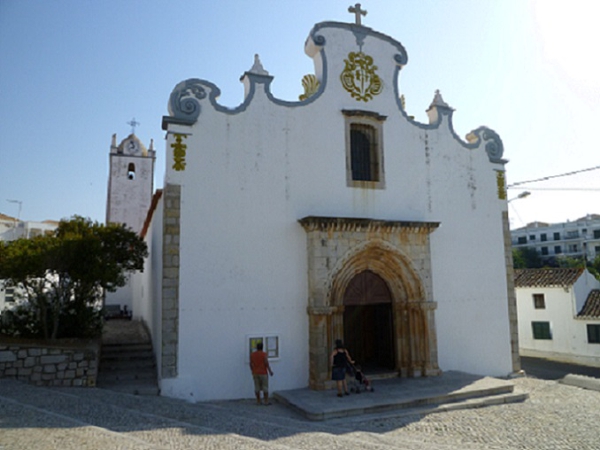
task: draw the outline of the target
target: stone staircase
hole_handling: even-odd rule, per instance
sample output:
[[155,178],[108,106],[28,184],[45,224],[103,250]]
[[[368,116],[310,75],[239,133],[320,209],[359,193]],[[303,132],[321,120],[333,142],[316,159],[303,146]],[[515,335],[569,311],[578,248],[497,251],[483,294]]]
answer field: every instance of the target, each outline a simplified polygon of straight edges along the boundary
[[105,323],[103,334],[97,383],[97,387],[137,395],[158,395],[159,391],[156,372],[156,364],[150,336],[142,321],[116,320],[110,320]]

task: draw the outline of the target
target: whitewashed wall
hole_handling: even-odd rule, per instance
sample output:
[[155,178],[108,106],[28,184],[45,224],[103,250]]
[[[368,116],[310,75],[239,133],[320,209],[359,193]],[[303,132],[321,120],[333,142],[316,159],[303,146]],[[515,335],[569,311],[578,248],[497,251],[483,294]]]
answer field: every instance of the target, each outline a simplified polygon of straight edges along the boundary
[[160,197],[152,213],[152,220],[144,238],[148,248],[149,255],[144,264],[144,271],[135,273],[131,278],[132,304],[133,320],[142,320],[148,327],[152,338],[153,350],[157,360],[157,368],[160,368],[161,358],[161,340],[162,336],[161,323],[161,305],[160,301],[161,295],[162,267],[162,247],[163,201]]
[[[574,285],[567,288],[560,287],[532,288],[516,288],[519,323],[519,349],[522,356],[546,358],[558,361],[575,363],[596,366],[600,366],[600,344],[589,344],[587,336],[587,324],[600,324],[600,320],[584,320],[576,318],[577,313],[581,308],[591,290],[600,288],[600,282],[586,271],[577,281]],[[552,340],[533,339],[532,321],[550,322]],[[546,309],[534,309],[533,294],[544,294]]]
[[[306,237],[297,220],[310,215],[441,222],[441,227],[432,234],[432,265],[440,366],[441,370],[464,370],[478,374],[507,375],[512,369],[510,347],[506,277],[501,215],[507,204],[498,198],[495,170],[503,170],[503,163],[492,163],[481,142],[478,148],[468,148],[453,135],[447,114],[436,127],[412,123],[399,109],[394,77],[398,47],[388,38],[367,36],[362,50],[373,57],[384,85],[383,92],[367,103],[355,101],[342,87],[338,79],[349,51],[357,51],[356,38],[347,27],[323,27],[318,31],[325,39],[324,54],[315,53],[316,74],[323,76],[324,90],[302,106],[273,101],[268,90],[269,78],[247,74],[247,98],[234,114],[225,112],[210,101],[216,86],[200,81],[208,96],[200,100],[201,112],[194,126],[168,125],[166,182],[181,185],[181,252],[178,378],[163,381],[163,394],[194,400],[253,396],[246,344],[248,334],[278,334],[281,345],[280,358],[273,362],[272,390],[306,387],[308,382],[307,272]],[[388,116],[383,126],[385,190],[352,189],[346,185],[345,124],[342,109],[362,109]],[[172,170],[174,133],[188,133],[185,171]]]

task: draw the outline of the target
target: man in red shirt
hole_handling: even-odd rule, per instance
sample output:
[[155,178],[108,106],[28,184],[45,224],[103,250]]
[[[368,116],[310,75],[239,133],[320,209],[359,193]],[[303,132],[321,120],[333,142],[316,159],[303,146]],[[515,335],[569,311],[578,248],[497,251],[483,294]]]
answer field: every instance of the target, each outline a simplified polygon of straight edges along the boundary
[[266,405],[270,405],[268,397],[269,396],[268,389],[268,373],[273,377],[273,373],[270,367],[267,355],[263,350],[263,344],[261,342],[256,345],[257,349],[250,355],[250,366],[252,373],[254,382],[256,399],[259,406],[261,403],[260,396],[260,392],[263,391],[264,403]]

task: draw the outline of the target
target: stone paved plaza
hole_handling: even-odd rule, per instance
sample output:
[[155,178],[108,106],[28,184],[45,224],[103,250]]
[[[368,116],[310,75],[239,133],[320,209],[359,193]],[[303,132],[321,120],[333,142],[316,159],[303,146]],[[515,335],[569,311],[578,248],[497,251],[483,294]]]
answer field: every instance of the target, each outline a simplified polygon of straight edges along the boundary
[[[516,390],[528,392],[530,398],[526,402],[430,414],[423,417],[416,414],[363,416],[319,422],[308,421],[282,405],[256,406],[252,400],[200,403],[195,404],[157,397],[130,396],[96,388],[42,388],[25,385],[9,380],[0,380],[0,450],[29,449],[78,449],[365,449],[369,450],[400,449],[416,450],[437,449],[567,449],[580,450],[600,448],[600,392],[532,378],[515,379]],[[332,401],[344,401],[335,397],[332,392]]]

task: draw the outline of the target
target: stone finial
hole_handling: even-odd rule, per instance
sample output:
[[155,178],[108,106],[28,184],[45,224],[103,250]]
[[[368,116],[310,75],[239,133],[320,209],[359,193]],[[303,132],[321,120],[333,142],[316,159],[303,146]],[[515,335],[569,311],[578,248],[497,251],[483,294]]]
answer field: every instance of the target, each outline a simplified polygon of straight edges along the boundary
[[443,99],[439,90],[436,90],[435,93],[433,100],[430,106],[430,108],[434,107],[435,106],[439,107],[450,108],[450,107]]
[[427,112],[429,118],[430,124],[437,123],[440,118],[440,114],[438,114],[438,110],[443,110],[442,115],[448,114],[448,112],[452,113],[453,109],[444,101],[439,90],[436,90],[433,100],[426,112]]
[[149,149],[149,151],[154,151],[153,140],[154,139],[151,139]]
[[269,75],[268,71],[265,70],[261,62],[258,54],[255,54],[254,59],[254,63],[250,70],[248,72],[253,74],[267,76]]
[[117,146],[116,141],[117,137],[116,133],[112,135],[111,146],[111,147],[115,147]]

